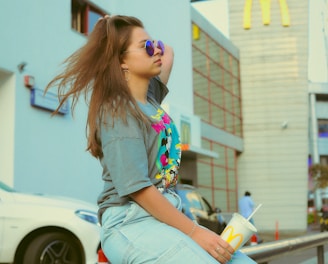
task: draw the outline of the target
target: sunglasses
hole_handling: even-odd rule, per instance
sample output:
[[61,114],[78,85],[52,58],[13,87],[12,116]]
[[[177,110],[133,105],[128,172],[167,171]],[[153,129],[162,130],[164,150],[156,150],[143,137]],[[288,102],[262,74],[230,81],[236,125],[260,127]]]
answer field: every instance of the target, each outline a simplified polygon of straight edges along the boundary
[[[155,51],[155,46],[153,41],[149,40],[148,39],[145,43],[144,49],[145,48],[147,53],[149,56],[153,56]],[[157,41],[157,45],[156,47],[161,50],[161,53],[159,54],[163,55],[165,50],[164,43],[160,40]]]
[[[153,41],[151,40],[146,40],[145,43],[144,47],[148,55],[151,57],[154,55],[155,51],[155,45]],[[161,50],[160,54],[163,55],[165,50],[164,43],[162,41],[158,40],[156,44],[156,47]],[[128,50],[124,52],[129,52],[134,51],[134,50]]]

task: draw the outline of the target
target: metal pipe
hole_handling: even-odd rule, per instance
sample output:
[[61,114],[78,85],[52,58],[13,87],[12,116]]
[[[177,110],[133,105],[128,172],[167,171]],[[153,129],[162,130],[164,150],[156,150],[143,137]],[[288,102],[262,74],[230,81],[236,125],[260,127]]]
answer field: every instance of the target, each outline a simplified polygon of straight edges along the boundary
[[295,252],[311,248],[317,248],[318,264],[324,264],[324,249],[323,245],[328,243],[328,233],[319,233],[321,234],[308,235],[295,238],[281,240],[279,241],[265,242],[267,243],[259,244],[254,246],[250,246],[242,248],[241,251],[247,255],[251,258],[259,263],[266,263],[274,259],[276,259],[285,255],[289,255],[291,252]]
[[324,264],[324,246],[322,245],[320,246],[318,246],[317,249],[317,261],[318,259],[317,263],[320,264]]

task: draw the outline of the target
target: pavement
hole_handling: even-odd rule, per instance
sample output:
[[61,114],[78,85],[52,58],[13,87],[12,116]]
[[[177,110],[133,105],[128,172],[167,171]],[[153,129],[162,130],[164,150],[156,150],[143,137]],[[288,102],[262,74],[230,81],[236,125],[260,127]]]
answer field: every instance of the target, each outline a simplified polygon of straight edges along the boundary
[[273,241],[280,240],[302,236],[307,235],[320,233],[320,228],[319,224],[312,224],[308,226],[307,230],[303,232],[299,231],[279,231],[277,235],[276,232],[259,232],[259,237],[265,242],[269,242]]
[[[305,261],[300,262],[299,264],[317,264],[317,257],[314,257]],[[327,263],[328,257],[328,253],[326,252],[324,256],[325,262],[326,263]]]
[[[269,262],[269,264],[317,264],[317,248],[312,248],[307,250],[297,251],[285,256],[279,257],[275,260]],[[259,232],[259,236],[263,241],[264,243],[273,241],[286,239],[291,238],[295,238],[301,236],[320,233],[320,228],[319,224],[313,224],[309,225],[307,231],[301,232],[278,232],[279,238],[277,239],[277,234],[274,232]],[[325,263],[328,263],[328,244],[325,248]]]

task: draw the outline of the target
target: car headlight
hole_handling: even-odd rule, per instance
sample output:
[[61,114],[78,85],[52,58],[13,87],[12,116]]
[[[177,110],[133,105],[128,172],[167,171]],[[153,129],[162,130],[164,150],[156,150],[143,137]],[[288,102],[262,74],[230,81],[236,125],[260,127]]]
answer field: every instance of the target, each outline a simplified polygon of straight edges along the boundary
[[93,212],[94,211],[82,210],[77,210],[75,213],[77,216],[86,221],[94,224],[99,225],[99,223],[97,213]]

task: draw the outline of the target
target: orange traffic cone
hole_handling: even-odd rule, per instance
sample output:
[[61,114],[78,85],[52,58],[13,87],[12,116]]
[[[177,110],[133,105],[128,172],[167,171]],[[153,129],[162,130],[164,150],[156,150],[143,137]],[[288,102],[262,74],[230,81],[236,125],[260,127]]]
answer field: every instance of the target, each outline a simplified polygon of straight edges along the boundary
[[275,240],[279,240],[279,224],[277,220],[276,223],[276,227],[275,236]]
[[256,235],[254,235],[256,234],[252,235],[250,245],[252,246],[253,245],[257,245],[258,244],[258,240]]
[[101,264],[108,264],[110,263],[104,253],[102,249],[100,248],[98,251],[98,262],[96,263]]

